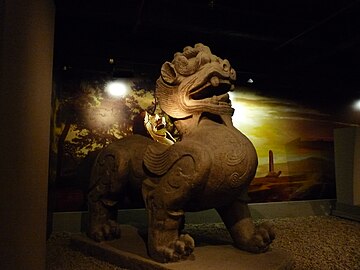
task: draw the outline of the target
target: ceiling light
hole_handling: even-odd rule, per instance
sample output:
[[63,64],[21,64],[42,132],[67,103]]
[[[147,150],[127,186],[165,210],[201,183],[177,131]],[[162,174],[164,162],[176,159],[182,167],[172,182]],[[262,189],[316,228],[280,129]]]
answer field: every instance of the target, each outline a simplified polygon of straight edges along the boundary
[[254,82],[252,78],[249,78],[247,82],[248,83],[252,84]]

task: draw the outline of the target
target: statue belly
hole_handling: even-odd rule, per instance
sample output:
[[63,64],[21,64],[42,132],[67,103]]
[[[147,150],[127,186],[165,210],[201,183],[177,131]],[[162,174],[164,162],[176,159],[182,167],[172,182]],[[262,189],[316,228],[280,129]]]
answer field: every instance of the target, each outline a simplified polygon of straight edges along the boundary
[[208,177],[205,181],[205,187],[199,196],[200,205],[197,206],[203,209],[217,207],[228,203],[239,197],[244,197],[247,193],[247,189],[249,184],[255,176],[257,165],[257,155],[254,147],[247,137],[237,130],[223,127],[220,129],[213,129],[206,137],[203,141],[204,146],[209,152],[212,158],[212,163]]

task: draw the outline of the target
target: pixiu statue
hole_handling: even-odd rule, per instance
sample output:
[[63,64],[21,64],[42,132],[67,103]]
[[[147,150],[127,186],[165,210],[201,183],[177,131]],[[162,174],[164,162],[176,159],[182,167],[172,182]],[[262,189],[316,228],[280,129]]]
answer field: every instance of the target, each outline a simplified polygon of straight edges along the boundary
[[171,262],[186,259],[193,251],[195,246],[193,238],[187,234],[182,234],[185,211],[199,211],[215,208],[229,231],[236,247],[250,252],[259,253],[267,251],[275,235],[272,227],[265,223],[256,226],[253,222],[248,207],[247,189],[257,170],[257,155],[253,145],[248,138],[233,126],[232,117],[234,110],[231,105],[228,92],[233,90],[236,74],[228,60],[217,57],[204,44],[197,44],[193,47],[187,47],[181,52],[176,53],[173,60],[162,65],[161,74],[156,84],[156,97],[163,112],[172,118],[180,136],[179,140],[174,143],[165,143],[138,135],[129,136],[109,145],[101,151],[96,160],[92,170],[90,189],[88,196],[90,219],[88,236],[97,241],[109,240],[120,237],[120,227],[116,220],[117,206],[125,194],[142,197],[148,214],[148,250],[150,257],[159,262]]

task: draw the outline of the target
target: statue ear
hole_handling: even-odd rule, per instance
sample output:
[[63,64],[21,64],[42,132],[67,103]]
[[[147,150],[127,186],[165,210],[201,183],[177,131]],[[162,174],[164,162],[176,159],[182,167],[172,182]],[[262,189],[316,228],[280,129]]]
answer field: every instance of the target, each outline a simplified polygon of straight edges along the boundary
[[161,70],[161,76],[164,81],[169,84],[171,84],[175,82],[177,75],[177,73],[175,69],[173,64],[169,62],[166,62],[162,65]]

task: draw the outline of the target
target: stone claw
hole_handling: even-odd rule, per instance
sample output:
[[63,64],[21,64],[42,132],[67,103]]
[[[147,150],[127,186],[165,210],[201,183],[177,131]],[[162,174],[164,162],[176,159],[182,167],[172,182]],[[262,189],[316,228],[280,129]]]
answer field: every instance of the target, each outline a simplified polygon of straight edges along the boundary
[[272,225],[268,223],[264,223],[262,224],[261,224],[256,228],[254,233],[251,238],[246,240],[245,242],[241,243],[239,247],[244,250],[246,250],[255,253],[261,253],[266,252],[269,248],[270,244],[271,244],[275,237],[275,233]]
[[98,242],[120,238],[121,234],[121,232],[120,225],[116,222],[112,220],[110,220],[105,223],[96,225],[91,227],[88,236],[94,240]]
[[179,254],[183,254],[186,257],[190,255],[193,251],[195,247],[195,243],[192,237],[188,234],[181,234],[178,240],[176,240],[176,245],[175,245],[179,251],[178,252]]
[[195,243],[193,239],[190,235],[186,234],[182,234],[175,240],[170,242],[168,246],[163,246],[156,248],[156,253],[158,254],[152,254],[152,257],[157,260],[161,262],[174,262],[185,259],[192,254],[193,251],[195,247]]

